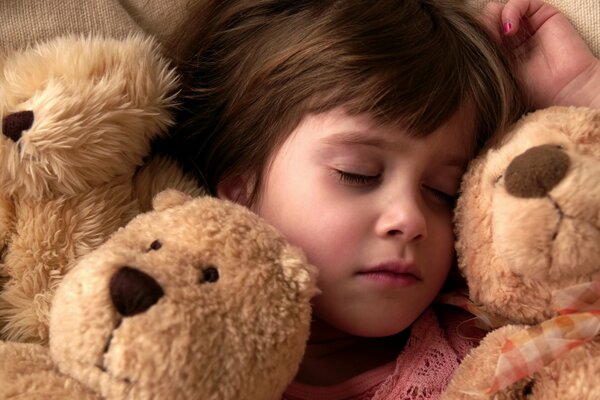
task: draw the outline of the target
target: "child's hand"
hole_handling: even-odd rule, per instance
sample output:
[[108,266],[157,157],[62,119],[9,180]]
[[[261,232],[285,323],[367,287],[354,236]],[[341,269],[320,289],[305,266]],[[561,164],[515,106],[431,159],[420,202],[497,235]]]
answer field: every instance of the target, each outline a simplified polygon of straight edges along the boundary
[[496,3],[489,3],[484,10],[484,21],[497,40],[503,43],[516,58],[517,74],[524,88],[526,97],[531,107],[535,109],[556,105],[574,105],[600,108],[600,60],[596,59],[586,44],[564,15],[555,8],[539,0],[509,0],[506,4]]

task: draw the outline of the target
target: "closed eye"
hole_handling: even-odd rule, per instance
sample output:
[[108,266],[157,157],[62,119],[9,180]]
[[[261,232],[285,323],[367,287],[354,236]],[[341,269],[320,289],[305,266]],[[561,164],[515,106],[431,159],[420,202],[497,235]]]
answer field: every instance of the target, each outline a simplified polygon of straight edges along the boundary
[[454,207],[458,198],[458,194],[448,193],[447,192],[428,186],[424,186],[425,190],[426,190],[437,199],[447,204],[452,207]]
[[334,172],[342,183],[349,185],[358,186],[367,186],[375,184],[379,182],[382,174],[372,175],[368,175],[352,173],[340,170],[335,169]]

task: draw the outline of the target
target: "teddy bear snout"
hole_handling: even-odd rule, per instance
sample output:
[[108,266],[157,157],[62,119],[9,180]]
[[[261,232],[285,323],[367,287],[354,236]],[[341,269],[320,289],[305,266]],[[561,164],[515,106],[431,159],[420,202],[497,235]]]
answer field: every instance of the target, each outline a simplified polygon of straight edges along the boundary
[[506,191],[515,197],[524,198],[536,198],[546,196],[566,175],[569,169],[570,163],[569,157],[558,145],[547,144],[531,148],[513,159],[506,170],[504,178]]
[[34,119],[34,115],[33,111],[22,111],[14,113],[4,116],[2,123],[2,131],[3,135],[16,142],[21,138],[23,131],[30,129],[33,124]]
[[111,278],[109,287],[111,300],[118,312],[123,316],[128,317],[136,315],[144,312],[159,301],[164,294],[162,287],[149,275],[133,267],[125,266],[117,271]]

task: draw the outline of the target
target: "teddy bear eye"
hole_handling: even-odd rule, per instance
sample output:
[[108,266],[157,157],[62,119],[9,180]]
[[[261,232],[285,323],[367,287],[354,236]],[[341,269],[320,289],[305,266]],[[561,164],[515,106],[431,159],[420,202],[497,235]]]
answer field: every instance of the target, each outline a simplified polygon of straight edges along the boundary
[[149,251],[154,250],[158,250],[162,247],[162,243],[158,240],[155,240],[150,244]]
[[202,270],[202,276],[200,284],[201,283],[213,283],[219,280],[219,273],[218,269],[214,266],[211,265],[206,267]]

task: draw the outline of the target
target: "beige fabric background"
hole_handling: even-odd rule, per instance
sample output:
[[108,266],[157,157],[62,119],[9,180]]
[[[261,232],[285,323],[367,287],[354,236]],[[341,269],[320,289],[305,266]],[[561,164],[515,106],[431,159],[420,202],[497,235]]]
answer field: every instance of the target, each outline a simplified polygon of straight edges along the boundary
[[[101,33],[116,37],[122,37],[131,32],[147,32],[157,36],[160,40],[164,39],[185,16],[188,0],[0,0],[0,48],[5,50],[26,45],[37,40],[45,39],[64,33]],[[600,0],[547,0],[565,13],[590,44],[596,56],[600,58]],[[489,0],[467,0],[480,7]]]
[[0,0],[0,48],[7,49],[22,47],[35,41],[50,38],[60,34],[69,33],[85,34],[92,33],[99,33],[115,37],[122,37],[132,32],[147,32],[155,35],[160,39],[164,39],[185,15],[188,0]]

